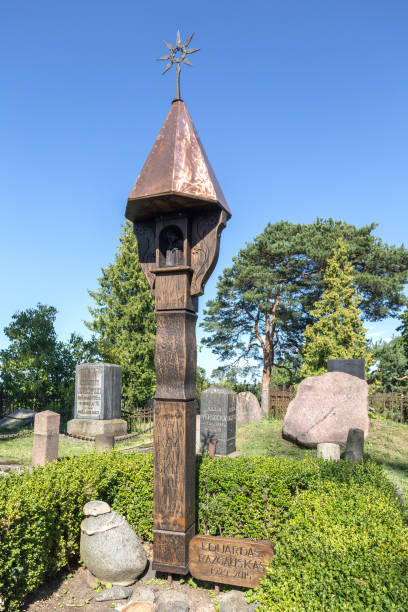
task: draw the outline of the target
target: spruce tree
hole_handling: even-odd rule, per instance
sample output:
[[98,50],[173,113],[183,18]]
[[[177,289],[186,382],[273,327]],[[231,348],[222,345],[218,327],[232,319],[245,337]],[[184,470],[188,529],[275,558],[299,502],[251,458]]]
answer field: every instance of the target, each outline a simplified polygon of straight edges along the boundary
[[349,262],[346,242],[340,238],[328,261],[324,279],[325,287],[321,297],[315,304],[309,315],[316,320],[307,326],[304,332],[305,344],[303,354],[304,361],[300,372],[302,377],[322,375],[327,372],[327,359],[365,358],[368,366],[371,359],[366,347],[365,332],[360,317],[359,307],[360,299],[354,285],[353,265]]
[[155,335],[156,329],[153,299],[151,295],[149,286],[145,278],[138,260],[137,242],[130,223],[126,222],[122,227],[122,232],[119,239],[120,243],[114,261],[106,268],[102,268],[102,275],[98,280],[100,289],[88,292],[95,301],[96,305],[88,308],[94,320],[86,323],[87,327],[96,333],[101,357],[104,361],[114,363],[122,367],[122,394],[126,403],[130,407],[142,406],[153,396],[155,385],[154,358]]

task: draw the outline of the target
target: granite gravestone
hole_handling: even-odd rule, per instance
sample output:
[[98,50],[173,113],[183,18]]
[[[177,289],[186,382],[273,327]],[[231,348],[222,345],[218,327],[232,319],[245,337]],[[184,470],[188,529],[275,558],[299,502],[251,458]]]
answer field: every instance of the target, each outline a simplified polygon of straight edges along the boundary
[[357,377],[365,381],[365,359],[328,359],[327,366],[328,372],[343,372]]
[[97,363],[84,363],[77,366],[76,371],[74,419],[68,422],[67,430],[70,435],[93,437],[97,435],[122,435],[126,433],[127,429],[126,421],[121,419],[121,367],[116,365],[99,362]]
[[201,394],[200,432],[201,448],[207,451],[209,440],[217,440],[216,449],[216,455],[227,455],[236,451],[236,394],[229,388],[212,385]]
[[34,423],[34,436],[32,454],[32,465],[35,466],[39,465],[43,466],[48,462],[56,461],[58,457],[59,434],[60,418],[59,414],[49,410],[36,413]]

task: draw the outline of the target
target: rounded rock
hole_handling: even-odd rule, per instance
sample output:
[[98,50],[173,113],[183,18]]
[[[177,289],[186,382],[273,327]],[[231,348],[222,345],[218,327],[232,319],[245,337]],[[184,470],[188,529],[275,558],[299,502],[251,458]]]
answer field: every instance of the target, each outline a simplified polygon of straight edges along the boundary
[[85,504],[83,508],[83,513],[87,516],[98,516],[110,512],[111,510],[110,506],[106,502],[95,500],[96,501],[91,501]]
[[126,519],[113,511],[102,514],[88,516],[81,525],[80,556],[88,570],[102,582],[120,586],[128,586],[134,583],[144,570],[147,563],[147,556],[140,540]]

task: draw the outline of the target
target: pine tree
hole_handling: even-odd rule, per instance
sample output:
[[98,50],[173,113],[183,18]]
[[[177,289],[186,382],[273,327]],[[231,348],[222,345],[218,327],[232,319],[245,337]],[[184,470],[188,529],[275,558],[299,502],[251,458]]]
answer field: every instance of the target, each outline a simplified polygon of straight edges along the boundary
[[343,221],[318,219],[310,224],[295,224],[283,221],[268,225],[262,233],[238,252],[231,266],[223,271],[218,280],[216,297],[207,302],[201,325],[205,334],[201,344],[209,347],[222,362],[225,370],[241,367],[262,366],[262,407],[265,413],[269,411],[271,379],[276,368],[286,373],[289,381],[298,379],[300,358],[303,345],[303,334],[306,326],[312,322],[310,311],[321,296],[324,288],[323,279],[328,261],[339,237],[346,240],[353,269],[353,277],[361,299],[360,307],[365,319],[377,322],[389,316],[395,316],[408,301],[403,291],[408,278],[408,249],[385,244],[371,233],[377,225],[372,224],[358,228]]
[[104,361],[114,363],[122,367],[122,394],[128,407],[142,406],[153,396],[155,385],[154,358],[155,334],[156,329],[153,298],[139,263],[137,249],[137,242],[130,223],[126,222],[122,227],[118,251],[115,256],[115,261],[106,268],[102,268],[102,275],[98,280],[100,289],[88,292],[97,305],[88,308],[94,320],[85,324],[97,334],[100,355]]
[[340,238],[327,263],[327,267],[324,277],[325,288],[320,299],[316,302],[309,314],[316,320],[307,326],[304,333],[305,343],[303,355],[304,361],[300,372],[302,377],[316,376],[327,372],[327,359],[365,358],[367,367],[370,363],[370,356],[367,351],[365,337],[365,330],[361,322],[359,306],[360,300],[354,285],[353,267],[349,261],[346,241]]
[[397,331],[400,331],[402,339],[404,353],[408,361],[408,307],[402,314],[399,318],[400,318],[401,324],[397,329]]

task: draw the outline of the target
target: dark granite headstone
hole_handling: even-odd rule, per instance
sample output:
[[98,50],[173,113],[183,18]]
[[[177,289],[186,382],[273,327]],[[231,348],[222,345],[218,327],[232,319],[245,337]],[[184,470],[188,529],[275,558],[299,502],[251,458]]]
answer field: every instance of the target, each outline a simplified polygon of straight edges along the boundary
[[121,367],[113,364],[101,363],[84,363],[77,366],[76,371],[75,398],[75,404],[74,419],[92,419],[101,420],[120,419],[121,413]]
[[236,394],[229,388],[212,385],[201,394],[200,427],[200,440],[204,450],[208,450],[208,444],[210,440],[217,439],[216,450],[216,455],[227,455],[235,452],[236,448],[235,444],[236,436]]
[[348,432],[346,447],[344,458],[352,462],[359,462],[363,458],[364,450],[364,431],[358,428],[350,428]]
[[365,381],[365,359],[329,359],[327,363],[327,368],[328,372],[341,372],[355,376]]

